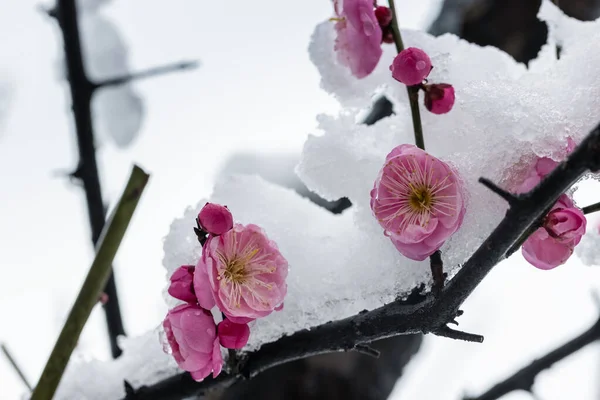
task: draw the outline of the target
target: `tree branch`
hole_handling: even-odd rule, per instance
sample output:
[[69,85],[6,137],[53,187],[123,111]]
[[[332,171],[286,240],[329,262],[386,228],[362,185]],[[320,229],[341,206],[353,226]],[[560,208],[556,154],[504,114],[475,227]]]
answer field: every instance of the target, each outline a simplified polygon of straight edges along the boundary
[[485,393],[477,397],[465,398],[465,400],[495,400],[513,391],[520,390],[531,392],[535,380],[538,374],[547,369],[557,362],[580,350],[584,347],[600,339],[600,318],[590,328],[578,336],[540,358],[518,371],[508,378],[492,387]]
[[[201,382],[194,382],[187,372],[149,386],[143,386],[134,391],[127,399],[145,399],[177,400],[203,393],[212,388],[229,385],[237,379],[250,378],[269,368],[291,361],[319,354],[334,352],[350,348],[376,340],[403,334],[428,333],[450,336],[446,325],[461,314],[460,306],[496,264],[505,259],[507,251],[532,224],[574,183],[588,170],[594,171],[600,169],[600,124],[587,137],[576,149],[530,192],[519,196],[519,201],[512,205],[501,222],[448,283],[437,297],[430,293],[424,296],[414,292],[418,302],[398,300],[371,311],[365,311],[349,318],[326,323],[308,330],[299,331],[271,343],[264,344],[259,350],[247,353],[237,375],[222,374],[216,379],[208,378]],[[453,337],[460,339],[467,338],[481,340],[481,336],[452,331]]]
[[31,400],[48,400],[52,399],[72,353],[76,345],[84,326],[99,298],[111,273],[111,265],[127,229],[149,177],[140,167],[134,166],[126,187],[111,217],[98,242],[97,252],[84,282],[69,314],[43,371],[39,381],[32,394]]
[[131,81],[154,77],[174,72],[183,71],[197,68],[199,64],[198,61],[185,61],[152,68],[147,70],[109,79],[93,84],[93,90],[99,89],[112,86],[116,86],[131,82]]
[[[81,180],[86,197],[88,215],[92,233],[92,242],[96,245],[105,223],[105,211],[97,166],[91,109],[91,102],[94,90],[93,85],[87,77],[84,66],[75,0],[58,0],[51,14],[58,21],[63,37],[66,62],[78,148],[79,156],[78,166],[72,176]],[[120,355],[121,351],[117,343],[117,336],[125,334],[119,304],[119,300],[113,273],[111,274],[104,290],[110,300],[103,306],[105,313],[112,356],[116,357]]]

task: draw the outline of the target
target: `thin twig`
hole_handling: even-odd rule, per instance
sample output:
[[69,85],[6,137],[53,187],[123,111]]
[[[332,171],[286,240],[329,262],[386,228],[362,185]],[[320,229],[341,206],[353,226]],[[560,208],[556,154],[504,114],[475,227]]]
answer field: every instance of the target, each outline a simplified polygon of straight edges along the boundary
[[[418,100],[419,100],[419,86],[407,86],[407,92],[409,100],[416,146],[424,150],[425,148],[425,144],[423,135],[423,131]],[[389,0],[389,3],[392,16],[391,29],[392,27],[392,33],[398,54],[399,53],[404,50],[404,46],[398,21],[394,0]]]
[[593,204],[586,207],[582,208],[582,212],[585,214],[588,214],[600,211],[600,202]]
[[479,178],[479,182],[496,194],[501,197],[505,200],[512,205],[519,201],[519,197],[501,188],[487,178]]
[[514,374],[491,388],[483,394],[478,397],[467,398],[464,400],[496,400],[513,391],[520,390],[531,392],[537,375],[559,361],[578,351],[584,347],[600,339],[600,318],[588,330],[571,340],[540,358],[535,360]]
[[398,335],[427,332],[480,339],[479,335],[463,333],[448,332],[447,324],[461,314],[460,307],[496,264],[505,259],[507,251],[531,225],[535,223],[558,198],[589,169],[600,169],[600,124],[581,143],[570,155],[541,182],[518,202],[510,208],[501,222],[448,283],[437,298],[432,294],[422,295],[416,294],[410,303],[398,300],[373,310],[364,312],[345,319],[329,322],[313,328],[296,332],[271,343],[264,344],[259,350],[246,354],[238,375],[222,374],[216,379],[207,378],[202,382],[195,382],[186,372],[148,386],[143,386],[135,390],[135,395],[128,398],[139,400],[178,400],[195,396],[213,388],[226,386],[245,377],[253,377],[265,370],[284,363],[320,354],[335,352],[345,349],[340,343],[365,344],[380,339]]
[[13,368],[16,372],[25,386],[26,386],[29,391],[33,390],[31,385],[27,379],[23,371],[19,366],[4,343],[3,342],[0,346],[1,349],[4,354]]
[[113,86],[121,85],[135,80],[139,80],[175,72],[194,69],[199,65],[198,61],[187,61],[151,68],[147,70],[105,80],[93,84],[94,89],[98,89]]
[[52,399],[85,324],[93,308],[97,303],[111,272],[111,265],[127,229],[149,177],[140,167],[134,166],[126,187],[114,211],[99,240],[96,255],[78,295],[64,325],[43,371],[39,381],[32,394],[31,400],[48,400]]

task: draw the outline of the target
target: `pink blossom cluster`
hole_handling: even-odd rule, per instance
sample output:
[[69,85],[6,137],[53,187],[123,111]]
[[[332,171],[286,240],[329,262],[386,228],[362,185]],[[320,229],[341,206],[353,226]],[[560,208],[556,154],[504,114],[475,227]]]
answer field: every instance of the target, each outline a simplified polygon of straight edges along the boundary
[[[203,244],[202,254],[196,265],[185,265],[178,268],[171,276],[168,292],[171,296],[185,302],[169,311],[163,323],[165,334],[172,354],[180,368],[190,372],[194,380],[201,380],[212,373],[214,378],[221,372],[223,361],[221,354],[221,346],[230,349],[240,349],[247,344],[250,333],[249,323],[282,308],[287,289],[286,280],[288,269],[287,261],[280,253],[275,242],[269,239],[261,228],[252,224],[246,225],[234,224],[232,213],[224,206],[207,202],[198,215],[196,233]],[[211,311],[216,305],[224,319],[217,324]]]
[[449,165],[413,145],[403,144],[393,149],[388,155],[371,192],[371,208],[380,225],[384,228],[384,234],[389,237],[400,253],[413,260],[424,260],[438,250],[451,235],[457,231],[462,224],[466,209],[465,196],[462,183],[456,171]]
[[[572,254],[576,245],[580,242],[586,230],[587,221],[581,209],[576,206],[570,196],[563,194],[553,206],[549,213],[545,216],[540,227],[534,231],[524,243],[522,247],[522,254],[529,263],[540,269],[549,270],[565,263]],[[537,159],[525,178],[517,189],[517,193],[524,193],[529,191],[539,184],[543,178],[555,169],[559,163],[548,157],[543,157]],[[575,147],[575,143],[569,137],[565,153],[570,153]]]

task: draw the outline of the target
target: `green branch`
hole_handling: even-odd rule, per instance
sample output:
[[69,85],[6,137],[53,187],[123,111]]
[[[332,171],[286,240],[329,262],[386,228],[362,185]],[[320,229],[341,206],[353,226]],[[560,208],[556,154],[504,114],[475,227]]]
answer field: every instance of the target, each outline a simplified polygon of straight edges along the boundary
[[51,400],[57,388],[85,324],[93,308],[97,304],[103,289],[111,273],[111,265],[127,229],[149,177],[140,167],[134,166],[126,187],[114,211],[101,234],[98,242],[97,253],[75,302],[70,312],[43,371],[39,381],[32,394],[31,400]]

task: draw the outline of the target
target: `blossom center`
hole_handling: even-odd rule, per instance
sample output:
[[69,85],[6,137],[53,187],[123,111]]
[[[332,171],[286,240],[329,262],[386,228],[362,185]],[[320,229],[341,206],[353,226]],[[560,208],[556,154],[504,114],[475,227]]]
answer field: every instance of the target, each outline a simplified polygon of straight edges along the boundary
[[238,258],[234,258],[226,263],[225,269],[223,273],[225,279],[229,282],[240,284],[244,284],[247,278],[246,263]]
[[417,188],[412,188],[410,196],[408,201],[411,208],[416,212],[429,211],[433,203],[433,195],[430,189],[426,186],[422,186]]

